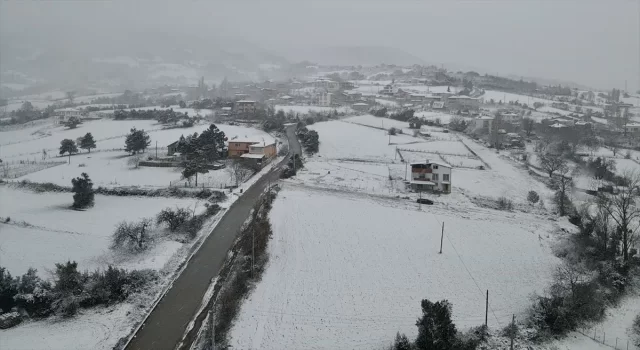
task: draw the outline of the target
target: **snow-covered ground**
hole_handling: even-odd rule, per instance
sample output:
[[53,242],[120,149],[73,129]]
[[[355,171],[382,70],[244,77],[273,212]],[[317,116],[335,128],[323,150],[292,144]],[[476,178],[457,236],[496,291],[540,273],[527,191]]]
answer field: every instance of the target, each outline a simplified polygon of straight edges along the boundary
[[[16,159],[40,160],[42,156],[42,150],[47,150],[48,157],[56,156],[61,140],[66,139],[75,140],[89,132],[93,135],[97,145],[96,150],[104,150],[123,149],[125,139],[131,128],[143,129],[149,133],[151,140],[150,151],[158,142],[158,147],[162,148],[173,142],[178,140],[181,135],[187,135],[196,132],[200,133],[209,127],[210,123],[201,123],[189,128],[181,128],[165,129],[154,120],[122,120],[103,119],[83,122],[74,129],[69,129],[51,123],[16,131],[6,131],[0,132],[0,139],[4,145],[0,148],[0,158],[18,160]],[[254,138],[259,141],[264,140],[268,142],[275,140],[272,136],[265,132],[257,129],[243,126],[235,126],[223,124],[217,124],[218,128],[223,131],[229,139],[238,138]]]
[[[260,283],[244,304],[231,334],[233,347],[247,349],[270,348],[337,348],[364,349],[379,348],[390,343],[397,330],[413,336],[421,298],[436,300],[447,298],[452,302],[456,324],[462,329],[483,323],[482,302],[486,289],[490,289],[490,327],[495,328],[505,326],[513,313],[521,316],[530,304],[529,296],[535,292],[541,293],[548,285],[550,272],[558,261],[550,249],[557,224],[537,208],[530,213],[497,211],[476,205],[477,198],[505,196],[524,207],[528,190],[536,190],[546,203],[553,193],[509,158],[463,136],[441,133],[442,128],[428,127],[424,129],[443,138],[433,141],[405,134],[390,138],[380,126],[408,128],[406,123],[366,115],[343,120],[318,123],[311,126],[320,136],[320,153],[306,158],[305,167],[295,178],[287,180],[275,203],[271,216],[274,234],[269,247],[270,263]],[[453,163],[452,194],[439,196],[425,195],[435,200],[436,205],[420,207],[415,201],[419,194],[407,191],[404,181],[408,167],[395,153],[396,148],[414,148],[414,152],[401,151],[406,161],[441,160],[436,152],[454,154],[441,156]],[[438,254],[442,222],[445,222],[444,253]],[[486,170],[458,168],[456,162],[468,167],[484,165]]]
[[[110,187],[132,186],[141,187],[167,187],[181,179],[181,169],[166,167],[147,167],[143,166],[136,168],[128,163],[131,157],[120,151],[110,152],[84,153],[72,157],[71,164],[63,164],[26,175],[17,179],[19,181],[25,179],[34,182],[51,182],[63,186],[71,186],[71,179],[79,176],[82,172],[86,172],[91,178],[95,186]],[[222,169],[199,175],[198,179],[200,183],[207,182],[208,188],[213,184],[219,184],[221,188],[232,184],[231,175],[228,171]]]
[[[484,292],[490,291],[490,327],[499,327],[507,324],[512,314],[523,312],[529,304],[529,293],[543,290],[547,285],[552,266],[556,261],[545,241],[552,224],[544,218],[536,218],[525,214],[496,212],[489,210],[463,210],[436,205],[420,210],[416,203],[400,199],[379,199],[284,185],[270,214],[275,235],[269,245],[270,263],[259,285],[243,305],[231,334],[233,347],[242,349],[285,348],[323,349],[327,348],[372,349],[388,344],[398,330],[414,337],[417,332],[415,321],[420,313],[420,299],[427,298],[433,300],[447,299],[453,303],[453,316],[458,326],[464,328],[484,323]],[[438,254],[442,221],[446,224],[443,254]]]
[[200,201],[188,199],[135,197],[120,197],[96,195],[94,207],[83,211],[69,209],[73,201],[71,193],[36,193],[2,186],[0,190],[0,217],[10,217],[13,224],[1,224],[0,246],[3,254],[0,260],[0,266],[7,267],[13,275],[24,274],[30,266],[36,268],[43,277],[49,277],[46,272],[54,268],[54,264],[71,260],[77,261],[82,268],[91,271],[112,264],[128,268],[160,268],[182,244],[163,240],[154,249],[141,256],[136,256],[129,260],[122,260],[109,249],[112,234],[117,222],[135,220],[146,217],[153,217],[161,210],[167,207],[195,208],[196,212],[204,211],[204,204]]

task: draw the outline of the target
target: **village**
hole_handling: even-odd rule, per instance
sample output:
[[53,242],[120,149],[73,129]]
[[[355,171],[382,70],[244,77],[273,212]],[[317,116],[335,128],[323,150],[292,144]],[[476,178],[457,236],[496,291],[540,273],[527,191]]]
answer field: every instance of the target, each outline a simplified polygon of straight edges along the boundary
[[[147,279],[120,300],[101,303],[72,296],[74,311],[56,306],[31,310],[28,304],[5,300],[0,348],[36,348],[40,342],[55,342],[56,348],[145,349],[151,339],[183,348],[204,349],[209,345],[246,349],[325,348],[382,349],[402,334],[415,338],[421,299],[447,299],[452,305],[451,318],[460,331],[486,348],[506,349],[509,342],[521,349],[639,349],[632,327],[640,301],[634,286],[638,264],[635,215],[625,222],[630,235],[621,234],[616,204],[635,196],[633,185],[640,183],[640,96],[626,90],[592,91],[422,65],[333,66],[307,65],[301,68],[305,73],[286,80],[205,82],[204,76],[195,85],[169,85],[137,91],[99,92],[82,96],[72,91],[55,91],[7,98],[0,109],[1,198],[13,198],[1,206],[0,266],[13,276],[32,276],[42,284],[67,261],[89,272],[110,268],[144,272]],[[561,309],[581,321],[562,325],[545,323],[547,303],[577,303],[593,299],[593,309]],[[74,211],[76,183],[87,173],[95,204]],[[578,279],[586,294],[570,295],[558,274],[559,269]],[[114,236],[122,226],[141,229],[129,248]],[[214,245],[218,246],[213,269],[196,275]],[[61,331],[79,335],[73,345],[52,335]],[[161,220],[162,212],[185,218],[174,226]],[[553,334],[547,341],[536,343],[533,334]],[[189,294],[176,294],[180,285],[189,285]],[[176,313],[170,307],[178,303],[187,311]],[[155,329],[169,314],[174,321]],[[609,273],[620,277],[613,282],[603,277]],[[512,323],[519,332],[503,333]],[[249,223],[266,219],[269,227]],[[57,289],[50,289],[50,299],[58,298]],[[223,232],[238,232],[238,239]],[[34,242],[47,242],[36,250]],[[563,292],[550,293],[550,285]]]

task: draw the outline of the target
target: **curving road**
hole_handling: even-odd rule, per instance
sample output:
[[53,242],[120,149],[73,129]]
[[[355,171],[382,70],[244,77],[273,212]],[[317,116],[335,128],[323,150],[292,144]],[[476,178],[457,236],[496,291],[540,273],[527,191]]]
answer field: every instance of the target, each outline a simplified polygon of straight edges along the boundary
[[[286,158],[280,164],[257,181],[229,208],[199,249],[187,263],[186,267],[157,305],[151,312],[143,325],[137,332],[125,349],[132,350],[173,350],[181,340],[189,322],[193,319],[201,304],[211,280],[217,276],[242,225],[249,216],[251,210],[259,197],[270,182],[274,182],[279,179],[280,167],[287,162]],[[295,126],[288,126],[286,132],[291,153],[301,154],[301,147],[295,135]]]

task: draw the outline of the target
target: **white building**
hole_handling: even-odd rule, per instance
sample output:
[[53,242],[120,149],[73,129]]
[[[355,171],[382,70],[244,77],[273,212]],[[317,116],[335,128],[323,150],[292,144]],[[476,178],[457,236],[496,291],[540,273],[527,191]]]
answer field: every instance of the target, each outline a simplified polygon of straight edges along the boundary
[[335,92],[340,90],[340,83],[338,82],[327,79],[319,79],[313,82],[313,86],[316,88],[320,88],[325,89],[330,92]]
[[522,118],[520,114],[516,113],[505,113],[501,116],[503,121],[509,123],[513,124],[517,124],[521,122],[522,120]]
[[323,92],[319,94],[318,98],[318,102],[319,106],[331,106],[332,93],[324,92]]
[[411,173],[410,186],[415,190],[422,191],[424,190],[439,191],[446,193],[451,193],[451,178],[452,170],[451,166],[444,164],[431,162],[427,161],[420,163],[411,163]]
[[494,117],[484,115],[474,119],[474,130],[484,129],[489,130],[491,130],[493,125]]

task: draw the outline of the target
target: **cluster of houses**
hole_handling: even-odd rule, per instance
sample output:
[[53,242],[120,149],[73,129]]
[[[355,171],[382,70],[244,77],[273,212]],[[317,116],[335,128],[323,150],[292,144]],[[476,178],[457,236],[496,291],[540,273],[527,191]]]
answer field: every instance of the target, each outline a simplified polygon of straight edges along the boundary
[[[266,143],[268,142],[249,139],[241,139],[237,138],[229,140],[227,145],[228,149],[228,157],[231,158],[244,159],[249,165],[262,166],[268,160],[276,156],[277,152],[276,142]],[[178,145],[178,141],[175,141],[167,146],[168,152],[168,156],[177,159],[181,157],[177,149]]]
[[410,105],[422,105],[437,110],[447,109],[448,110],[468,112],[470,114],[478,114],[481,102],[481,98],[474,97],[463,95],[456,95],[450,92],[438,92],[423,94],[412,93],[397,87],[393,84],[386,84],[378,93],[392,97],[401,102]]

